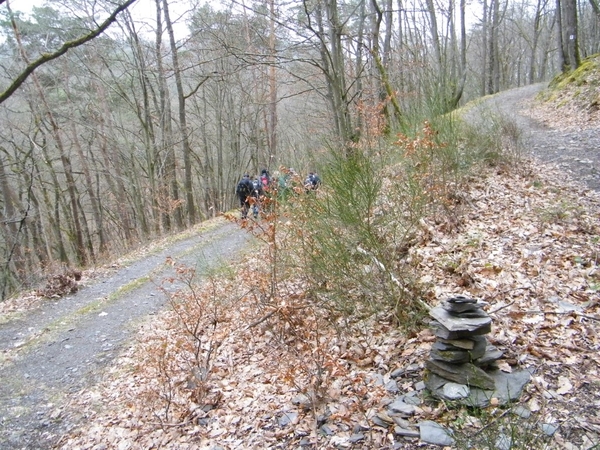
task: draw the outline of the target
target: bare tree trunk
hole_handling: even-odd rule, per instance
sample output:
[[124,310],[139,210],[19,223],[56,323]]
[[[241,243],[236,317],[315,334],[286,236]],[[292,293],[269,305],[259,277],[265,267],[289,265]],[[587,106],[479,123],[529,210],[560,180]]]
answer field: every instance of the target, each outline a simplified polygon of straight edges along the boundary
[[500,4],[500,0],[493,0],[490,6],[491,22],[491,30],[489,42],[489,58],[488,85],[487,94],[493,94],[499,92],[499,80],[500,76],[499,63],[499,40]]
[[[117,148],[109,142],[108,137],[111,135],[109,131],[112,127],[111,113],[104,87],[100,81],[92,83],[96,90],[98,97],[99,106],[102,112],[98,117],[98,124],[100,128],[99,137],[99,141],[100,155],[102,159],[104,177],[109,187],[111,193],[116,201],[116,208],[120,216],[120,228],[123,232],[126,245],[130,245],[133,240],[133,231],[132,220],[128,208],[128,204],[126,196],[127,191],[122,174],[122,170],[121,157]],[[114,175],[110,172],[114,169]]]
[[[125,22],[128,28],[133,43],[133,47],[137,72],[141,89],[142,101],[141,110],[138,110],[138,118],[142,126],[145,151],[145,159],[144,164],[148,178],[150,193],[151,213],[151,227],[155,235],[160,234],[160,210],[158,202],[159,192],[157,177],[159,153],[158,143],[156,134],[151,106],[154,105],[156,111],[159,111],[159,104],[154,93],[149,77],[149,70],[146,60],[145,53],[143,49],[138,35],[133,26],[131,16],[127,14],[128,20]],[[145,235],[150,232],[150,228],[142,228]],[[144,224],[148,221],[144,219]]]
[[580,58],[578,41],[577,18],[577,0],[562,0],[563,10],[564,28],[563,39],[565,40],[566,56],[566,61],[569,70],[574,70],[578,68],[580,64]]
[[565,44],[563,33],[562,1],[563,0],[556,0],[556,9],[555,11],[557,19],[557,44],[558,60],[558,64],[562,72],[567,72],[566,62],[566,58],[567,50]]
[[445,69],[442,67],[444,66],[442,58],[441,46],[440,45],[437,18],[433,0],[426,0],[426,3],[429,16],[430,30],[432,38],[432,43],[434,51],[435,62],[437,66],[438,73]]
[[[169,13],[168,0],[163,0],[164,17],[169,38],[175,81],[177,92],[180,130],[183,148],[184,178],[184,188],[186,199],[186,205],[188,224],[192,225],[196,223],[196,208],[193,195],[191,157],[192,152],[189,140],[189,134],[186,115],[186,98],[183,91],[181,76],[181,70],[179,65],[178,52],[175,40],[173,28]],[[203,167],[200,167],[201,172]]]
[[[356,49],[356,56],[354,68],[356,81],[355,86],[356,98],[359,102],[363,101],[364,90],[363,79],[363,72],[365,69],[365,64],[363,50],[367,48],[365,41],[365,23],[367,15],[366,14],[366,0],[360,0],[359,18],[357,26]],[[358,129],[363,130],[364,128],[363,115],[358,113],[356,124]]]
[[460,16],[460,56],[458,80],[453,96],[450,102],[449,109],[451,110],[457,107],[462,97],[467,76],[467,48],[466,25],[466,0],[460,0],[459,12]]
[[[51,131],[57,147],[64,172],[71,206],[71,218],[74,229],[74,236],[76,255],[79,264],[84,267],[87,263],[87,258],[81,226],[81,220],[85,220],[80,215],[80,211],[78,205],[78,195],[70,159],[65,150],[62,140],[60,128],[47,102],[45,94],[36,75],[31,75],[33,81],[46,116],[51,126]],[[21,40],[21,36],[11,13],[11,22],[21,57],[29,65],[29,60]]]
[[25,274],[25,266],[23,258],[21,239],[25,218],[20,211],[21,208],[19,202],[8,181],[8,175],[5,169],[5,162],[2,157],[0,160],[0,191],[3,209],[0,209],[0,223],[5,245],[5,253],[0,270],[0,284],[2,287],[0,294],[0,299],[4,300],[7,295],[12,291],[11,286],[14,286],[15,281],[20,280]]
[[481,84],[481,90],[480,92],[481,96],[485,96],[488,92],[488,70],[489,66],[488,61],[488,49],[489,43],[488,26],[489,20],[488,15],[488,0],[483,0],[483,11],[482,34],[482,49],[483,53],[482,57]]
[[[317,26],[316,30],[312,29],[310,6],[305,0],[304,7],[309,22],[308,26],[315,33],[319,40],[321,57],[321,69],[326,78],[328,97],[330,103],[336,134],[342,146],[348,155],[353,152],[352,144],[360,140],[360,131],[353,128],[350,110],[350,100],[346,84],[345,64],[342,45],[343,25],[339,22],[337,0],[321,0],[313,7]],[[323,15],[324,11],[326,15],[327,27]]]
[[277,108],[278,93],[277,86],[276,57],[276,38],[275,31],[276,13],[274,0],[269,0],[270,19],[269,26],[269,54],[270,58],[269,73],[269,108],[268,137],[268,141],[269,155],[266,164],[269,169],[272,161],[277,161],[277,125],[278,121]]
[[[96,232],[98,236],[99,250],[101,254],[105,253],[107,249],[104,231],[104,225],[102,219],[101,205],[95,193],[92,177],[86,159],[79,141],[78,133],[74,120],[71,123],[71,130],[74,147],[79,157],[80,162],[84,177],[86,191],[89,197],[92,209],[92,213],[96,227]],[[93,245],[90,243],[88,247],[92,261],[95,261],[95,254]]]
[[541,18],[542,10],[546,4],[546,0],[538,0],[537,2],[536,11],[534,19],[533,36],[531,48],[530,60],[528,74],[528,83],[533,84],[536,80],[535,71],[536,73],[536,56],[539,39],[541,22]]
[[[382,110],[386,121],[386,125],[383,133],[388,134],[395,125],[399,124],[402,116],[399,104],[394,90],[390,83],[388,73],[380,54],[379,38],[381,22],[383,18],[383,14],[376,0],[371,0],[373,10],[372,41],[372,46],[371,53],[380,77],[379,98],[380,102],[384,102],[388,100],[392,107],[392,113],[388,111],[387,103]],[[395,119],[392,123],[392,117]]]
[[[53,165],[52,159],[48,153],[45,143],[45,137],[41,147],[35,141],[35,136],[31,136],[30,141],[33,147],[32,153],[39,149],[41,152],[41,157],[33,157],[32,160],[34,165],[32,171],[32,178],[36,180],[43,197],[44,203],[50,212],[47,215],[47,219],[50,225],[54,239],[49,244],[54,251],[52,253],[53,258],[57,256],[59,261],[68,265],[70,264],[70,259],[67,251],[62,232],[63,228],[62,223],[61,204],[63,197],[57,175]],[[52,181],[51,183],[47,183],[43,178],[43,174],[38,166],[38,161],[43,161],[49,169],[48,173]],[[39,126],[41,119],[35,111],[35,106],[29,100],[29,109],[36,115],[35,120]],[[53,199],[52,199],[48,188],[52,188]]]
[[165,230],[170,231],[172,227],[171,215],[174,211],[176,227],[180,229],[183,229],[183,221],[179,204],[179,189],[177,181],[177,175],[175,153],[173,141],[172,121],[170,99],[166,79],[166,74],[163,62],[162,51],[162,25],[161,0],[156,0],[157,27],[155,48],[158,68],[159,88],[159,110],[161,127],[161,149],[165,154],[160,170],[163,187],[161,195],[162,221]]
[[328,26],[328,33],[330,48],[329,54],[331,65],[331,71],[328,78],[332,84],[335,109],[334,114],[338,115],[339,130],[339,135],[342,139],[343,143],[347,150],[351,149],[347,146],[352,142],[357,142],[359,130],[354,130],[352,124],[350,112],[350,102],[348,98],[348,93],[346,81],[345,66],[342,43],[343,27],[339,20],[337,0],[325,0],[325,8],[327,16]]

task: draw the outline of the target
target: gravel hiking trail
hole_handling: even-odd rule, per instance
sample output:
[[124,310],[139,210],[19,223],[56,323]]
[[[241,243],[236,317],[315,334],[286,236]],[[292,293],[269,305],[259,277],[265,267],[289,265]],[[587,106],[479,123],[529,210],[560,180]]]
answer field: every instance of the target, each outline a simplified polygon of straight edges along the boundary
[[521,142],[524,152],[524,156],[532,156],[538,163],[555,165],[565,174],[592,191],[600,192],[600,123],[586,123],[576,127],[570,126],[550,126],[534,118],[529,109],[535,105],[535,96],[548,86],[545,82],[510,90],[485,98],[467,114],[471,121],[484,120],[491,115],[499,115],[514,123],[521,133]]
[[[206,275],[222,266],[246,248],[251,236],[236,224],[217,219],[212,226],[192,236],[171,244],[122,267],[84,287],[74,294],[55,300],[48,300],[36,309],[0,319],[0,449],[50,449],[77,423],[78,413],[69,408],[70,398],[86,386],[94,385],[102,376],[103,372],[126,346],[140,325],[152,319],[153,314],[165,306],[167,299],[160,285],[163,280],[174,275],[174,264],[166,264],[167,260],[190,267],[195,267],[199,276]],[[169,289],[175,289],[177,285],[169,285]]]

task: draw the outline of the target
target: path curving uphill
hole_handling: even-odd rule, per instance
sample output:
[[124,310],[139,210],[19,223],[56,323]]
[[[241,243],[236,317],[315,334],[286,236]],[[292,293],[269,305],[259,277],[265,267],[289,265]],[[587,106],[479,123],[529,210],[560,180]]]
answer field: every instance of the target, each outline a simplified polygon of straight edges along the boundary
[[[545,82],[519,88],[509,90],[483,99],[474,110],[481,112],[476,116],[481,118],[490,117],[484,112],[498,113],[514,122],[521,132],[523,148],[527,154],[535,158],[541,164],[556,164],[561,171],[593,191],[600,192],[600,123],[582,123],[574,127],[572,123],[563,126],[555,120],[542,122],[539,118],[544,116],[543,108],[536,106],[535,96],[548,86]],[[536,114],[532,114],[532,107],[536,108]],[[470,118],[475,117],[468,112]]]
[[128,342],[140,324],[151,319],[152,315],[164,307],[167,299],[161,288],[162,281],[174,274],[173,264],[164,264],[167,260],[195,268],[201,277],[232,259],[249,241],[250,235],[235,224],[218,219],[212,227],[180,241],[117,270],[113,274],[79,290],[76,294],[43,303],[39,308],[0,321],[0,449],[51,449],[61,436],[75,425],[72,421],[75,416],[69,409],[70,398],[85,387],[95,384]]

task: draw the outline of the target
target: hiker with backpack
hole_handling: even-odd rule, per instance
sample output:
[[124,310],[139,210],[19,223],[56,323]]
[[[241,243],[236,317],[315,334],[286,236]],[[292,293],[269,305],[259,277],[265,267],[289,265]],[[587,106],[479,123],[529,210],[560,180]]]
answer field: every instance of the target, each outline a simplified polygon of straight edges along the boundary
[[263,191],[266,192],[268,191],[271,183],[271,178],[267,169],[262,169],[260,177],[261,186]]
[[241,218],[246,220],[250,206],[250,198],[254,189],[254,187],[249,175],[250,174],[245,174],[239,182],[236,188],[236,194],[240,200],[241,212]]
[[260,179],[255,176],[252,181],[252,188],[251,197],[255,199],[252,202],[253,215],[255,219],[258,217],[261,197],[264,195],[263,185]]
[[306,178],[304,182],[304,187],[306,192],[316,191],[320,186],[321,182],[320,178],[319,177],[316,173],[312,172],[310,172]]

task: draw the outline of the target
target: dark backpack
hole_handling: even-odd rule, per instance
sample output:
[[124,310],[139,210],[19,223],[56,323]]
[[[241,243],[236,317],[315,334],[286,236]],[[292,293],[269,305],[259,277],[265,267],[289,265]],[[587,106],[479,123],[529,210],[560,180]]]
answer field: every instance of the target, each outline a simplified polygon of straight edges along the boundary
[[251,195],[252,188],[252,184],[249,179],[245,178],[243,178],[238,184],[236,190],[237,195],[241,198],[245,198]]

